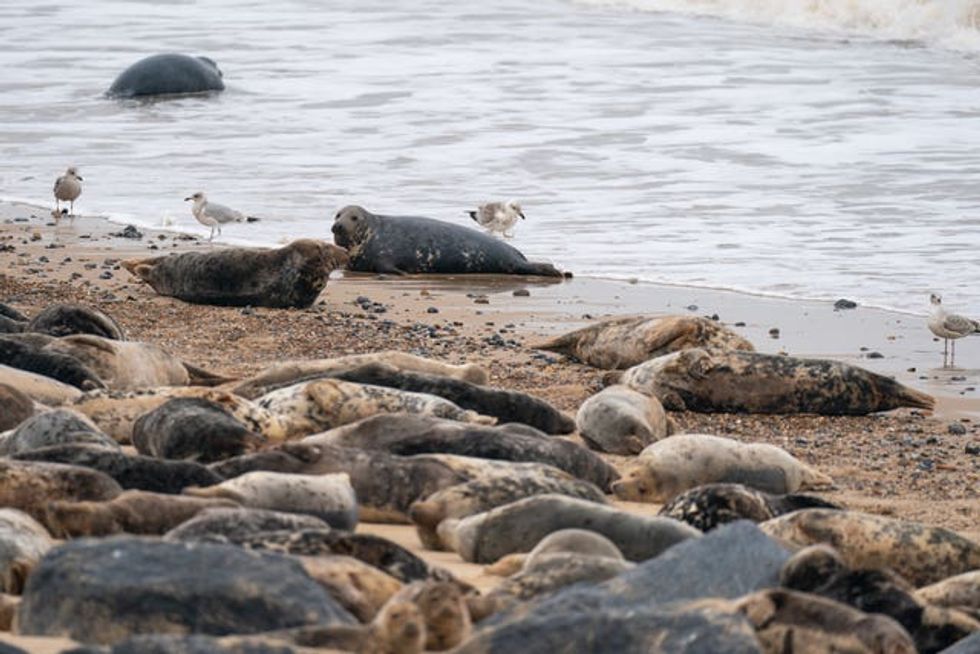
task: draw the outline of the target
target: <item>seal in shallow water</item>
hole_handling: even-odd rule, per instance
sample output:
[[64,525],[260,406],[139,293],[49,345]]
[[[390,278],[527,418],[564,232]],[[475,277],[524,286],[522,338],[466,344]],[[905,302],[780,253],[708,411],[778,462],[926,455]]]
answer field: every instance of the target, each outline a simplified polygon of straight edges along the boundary
[[416,217],[375,215],[358,206],[347,206],[336,213],[332,230],[336,244],[348,249],[350,256],[349,269],[353,271],[398,274],[430,273],[435,274],[511,274],[562,277],[562,273],[550,264],[529,262],[524,255],[511,246],[493,237],[469,228],[428,218]]
[[117,77],[107,92],[108,97],[129,98],[145,96],[177,95],[216,92],[224,90],[223,75],[214,61],[206,57],[195,57],[183,54],[169,53],[147,57],[131,65]]
[[625,384],[642,393],[657,397],[666,409],[678,411],[781,414],[810,413],[826,415],[861,415],[903,407],[909,407],[932,410],[935,402],[931,396],[902,385],[894,380],[842,362],[737,351],[711,354],[702,349],[688,349],[643,363],[624,372],[607,374],[606,381]]
[[277,308],[305,308],[310,306],[322,292],[332,271],[346,264],[348,257],[344,250],[326,242],[310,239],[299,239],[279,249],[243,248],[230,248],[206,252],[187,252],[171,256],[122,261],[123,267],[147,283],[159,294],[174,297],[190,303],[224,306],[259,306]]

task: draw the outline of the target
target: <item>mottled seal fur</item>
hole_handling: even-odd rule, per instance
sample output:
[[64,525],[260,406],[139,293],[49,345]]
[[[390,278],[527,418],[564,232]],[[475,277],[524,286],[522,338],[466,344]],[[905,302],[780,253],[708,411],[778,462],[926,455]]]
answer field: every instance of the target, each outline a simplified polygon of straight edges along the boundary
[[187,488],[183,493],[197,497],[230,499],[245,507],[311,515],[322,520],[334,528],[353,530],[357,523],[357,500],[348,475],[344,473],[320,475],[309,475],[262,471],[253,471],[213,486],[202,488]]
[[3,593],[20,594],[30,573],[44,554],[55,545],[49,533],[42,525],[25,513],[16,509],[4,508],[0,510],[0,589]]
[[608,373],[606,381],[625,384],[642,393],[657,397],[666,409],[676,411],[782,414],[810,413],[828,415],[862,415],[905,407],[931,410],[935,402],[931,396],[907,387],[894,380],[842,362],[737,351],[711,354],[701,349],[688,349],[648,361],[621,373]]
[[35,449],[66,444],[89,444],[114,449],[120,448],[116,442],[104,434],[84,415],[68,409],[53,409],[39,414],[25,421],[10,433],[0,436],[0,456],[9,456]]
[[721,525],[740,520],[750,520],[757,523],[766,521],[780,515],[805,508],[818,508],[841,509],[841,507],[815,496],[795,494],[776,495],[759,491],[741,484],[717,483],[702,485],[686,491],[676,496],[661,508],[659,515],[678,519],[702,531],[709,531]]
[[154,344],[131,341],[119,341],[86,334],[59,338],[45,346],[45,350],[70,355],[91,369],[112,390],[133,390],[163,386],[214,386],[228,381],[228,378],[213,374],[181,361],[162,348]]
[[[94,370],[79,358],[69,353],[48,350],[34,342],[22,340],[15,335],[0,336],[0,364],[42,376],[82,390],[91,390],[106,387],[106,384]],[[28,391],[16,384],[12,378],[5,383],[13,383],[21,390]]]
[[162,493],[177,494],[189,486],[205,486],[220,483],[222,478],[201,464],[188,461],[176,461],[138,455],[128,455],[118,450],[86,444],[66,444],[30,450],[13,456],[17,460],[59,463],[90,468],[109,475],[124,489],[134,489]]
[[448,400],[432,395],[408,392],[385,387],[356,384],[333,379],[322,379],[297,384],[274,391],[256,399],[257,405],[274,415],[284,424],[287,438],[305,436],[351,423],[382,413],[414,413],[479,424],[492,424],[495,419],[462,409]]
[[351,271],[397,274],[433,273],[438,274],[510,274],[561,277],[562,273],[549,264],[529,262],[522,253],[496,238],[469,228],[428,218],[375,215],[358,206],[347,206],[336,213],[332,230],[336,244],[347,249],[350,255],[348,266]]
[[702,434],[677,434],[650,445],[634,460],[627,464],[619,481],[613,483],[613,491],[620,499],[644,502],[665,502],[682,492],[701,485],[712,483],[739,483],[764,492],[779,494],[794,493],[799,490],[826,488],[832,486],[831,478],[796,459],[784,450],[769,444],[746,444],[727,438]]
[[302,360],[286,362],[272,365],[252,377],[233,383],[229,388],[235,394],[248,399],[254,399],[277,389],[303,382],[330,376],[374,363],[382,363],[402,371],[423,373],[456,379],[479,385],[485,385],[488,380],[488,371],[477,364],[454,365],[398,351],[384,351],[372,353],[347,355],[328,359]]
[[544,463],[553,466],[596,485],[601,489],[608,490],[612,481],[619,477],[614,467],[596,454],[572,441],[560,438],[548,438],[543,434],[518,425],[491,427],[472,425],[425,416],[411,415],[380,415],[316,436],[317,441],[340,446],[382,451],[405,456],[420,454],[444,453],[477,458]]
[[362,622],[369,622],[374,619],[386,602],[402,589],[403,583],[377,568],[352,557],[337,555],[328,556],[301,556],[297,557],[306,572],[340,604]]
[[58,337],[80,334],[89,334],[109,339],[120,340],[125,340],[124,331],[112,317],[95,308],[74,304],[56,304],[47,307],[31,319],[27,327],[28,331],[40,333]]
[[633,455],[640,453],[646,446],[671,434],[674,429],[661,404],[655,397],[647,396],[622,385],[613,385],[588,398],[579,408],[575,422],[580,436],[593,449],[614,454]]
[[47,376],[5,365],[0,363],[0,383],[13,387],[33,400],[47,406],[59,406],[82,396],[82,391],[76,387]]
[[533,346],[538,349],[558,352],[572,357],[583,363],[602,369],[626,369],[667,354],[690,348],[700,348],[708,352],[724,352],[728,350],[754,351],[754,347],[749,341],[715,321],[700,317],[672,315],[654,318],[641,316],[609,319],[565,334]]
[[915,591],[916,598],[931,605],[942,607],[967,609],[973,612],[976,616],[980,617],[980,569],[953,576]]
[[214,61],[206,57],[197,57],[174,53],[166,53],[149,56],[129,66],[116,78],[106,93],[108,97],[123,98],[194,94],[224,91],[223,75]]
[[555,531],[570,528],[583,528],[598,532],[614,543],[628,560],[639,561],[654,557],[676,543],[702,535],[698,530],[670,518],[640,516],[607,506],[559,495],[538,495],[458,520],[444,520],[439,527],[439,536],[468,562],[490,563],[508,554],[531,550],[543,537]]
[[428,651],[442,651],[451,649],[466,640],[472,632],[471,619],[466,599],[458,584],[450,582],[431,580],[410,583],[402,589],[392,598],[392,602],[405,601],[410,602],[418,607],[424,620],[425,628],[424,649]]
[[13,429],[28,419],[34,416],[36,412],[35,402],[29,395],[8,384],[0,383],[0,432]]
[[109,501],[93,502],[53,501],[46,509],[45,522],[53,535],[60,538],[71,538],[85,536],[103,536],[121,533],[145,535],[162,535],[204,510],[210,508],[234,507],[238,504],[228,499],[190,497],[135,490],[127,490]]
[[132,443],[141,454],[167,459],[193,460],[208,463],[240,455],[257,449],[266,441],[262,436],[253,432],[235,418],[221,406],[203,398],[188,397],[171,399],[138,419],[134,424]]
[[311,239],[301,239],[279,249],[229,248],[206,252],[187,252],[172,256],[123,261],[122,266],[148,284],[160,295],[175,297],[190,303],[225,306],[257,306],[277,308],[306,308],[313,304],[325,287],[330,273],[347,262],[347,255],[342,249],[325,242]]
[[382,362],[377,362],[334,375],[335,378],[356,383],[395,388],[406,391],[434,395],[448,400],[462,408],[496,418],[501,423],[520,423],[528,425],[548,434],[566,434],[575,431],[575,422],[545,401],[524,393],[504,389],[490,388],[451,378],[423,373],[400,370],[396,367]]
[[122,489],[111,477],[91,469],[60,464],[0,459],[0,506],[19,509],[45,525],[45,509],[50,502],[58,500],[79,501],[103,501],[112,499],[121,493]]
[[271,531],[325,530],[330,527],[322,520],[311,515],[307,515],[241,507],[233,508],[211,508],[203,510],[167,533],[164,537],[171,540],[189,541],[203,539],[209,537],[220,537],[234,543],[262,532]]
[[805,509],[774,518],[761,524],[760,528],[770,536],[802,546],[824,543],[831,545],[851,568],[890,568],[915,585],[920,586],[935,583],[952,576],[980,568],[980,545],[947,529],[853,511],[839,511],[824,509]]

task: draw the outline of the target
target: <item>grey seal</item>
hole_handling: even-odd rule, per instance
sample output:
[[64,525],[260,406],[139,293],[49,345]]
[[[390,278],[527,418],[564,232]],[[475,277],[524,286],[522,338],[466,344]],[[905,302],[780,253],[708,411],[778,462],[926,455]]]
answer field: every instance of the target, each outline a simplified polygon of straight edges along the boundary
[[140,60],[127,68],[116,78],[106,93],[108,97],[121,98],[193,94],[223,91],[225,87],[222,72],[211,58],[172,53],[164,53],[150,56]]

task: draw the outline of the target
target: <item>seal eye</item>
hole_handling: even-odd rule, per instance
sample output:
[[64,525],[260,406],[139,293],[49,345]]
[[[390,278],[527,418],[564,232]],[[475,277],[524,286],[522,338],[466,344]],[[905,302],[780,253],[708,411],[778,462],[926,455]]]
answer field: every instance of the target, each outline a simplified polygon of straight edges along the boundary
[[355,222],[358,220],[358,216],[355,215],[351,217],[351,219],[354,223]]

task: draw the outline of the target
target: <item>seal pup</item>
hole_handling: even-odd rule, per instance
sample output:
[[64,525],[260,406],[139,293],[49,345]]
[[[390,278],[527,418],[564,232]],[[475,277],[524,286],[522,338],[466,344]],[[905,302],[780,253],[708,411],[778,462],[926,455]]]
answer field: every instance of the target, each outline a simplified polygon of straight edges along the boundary
[[163,386],[214,386],[227,382],[229,378],[217,375],[183,362],[166,350],[155,344],[132,341],[119,341],[86,334],[58,338],[44,346],[45,351],[66,354],[76,359],[96,373],[108,388],[115,390],[133,390]]
[[413,413],[470,423],[493,424],[496,419],[465,410],[445,399],[428,394],[407,392],[396,389],[351,383],[333,379],[321,379],[315,381],[296,384],[269,393],[256,400],[257,405],[276,416],[285,426],[287,439],[299,436],[306,436],[352,423],[382,413]]
[[207,498],[227,498],[245,507],[311,515],[321,519],[332,527],[340,529],[353,530],[357,523],[357,500],[348,475],[344,473],[320,475],[307,475],[261,471],[254,471],[222,482],[213,486],[201,488],[192,487],[184,490],[185,495]]
[[230,542],[235,543],[262,532],[273,531],[328,530],[329,526],[326,522],[311,515],[291,513],[244,507],[232,508],[207,508],[165,534],[164,539],[183,541],[202,540],[211,537],[223,538]]
[[0,383],[16,389],[42,405],[50,407],[58,406],[82,397],[82,392],[79,388],[59,381],[51,377],[6,365],[0,363]]
[[346,264],[349,256],[343,249],[319,240],[300,239],[278,249],[248,248],[228,248],[206,252],[187,252],[171,256],[126,260],[121,263],[129,272],[148,284],[160,295],[175,297],[189,303],[223,306],[246,306],[280,308],[306,308],[312,305],[323,290],[332,271]]
[[612,454],[631,455],[639,454],[645,447],[673,433],[674,426],[656,397],[648,396],[621,385],[613,385],[588,398],[579,408],[575,421],[579,434],[590,448]]
[[0,506],[21,510],[45,525],[45,509],[50,502],[58,500],[83,501],[103,501],[112,499],[122,492],[122,488],[110,477],[100,472],[86,468],[59,464],[0,459]]
[[340,446],[382,451],[405,456],[420,454],[443,453],[477,458],[542,463],[558,468],[607,490],[619,474],[614,467],[592,451],[570,440],[559,438],[550,438],[530,428],[513,425],[493,427],[476,426],[427,416],[411,415],[378,415],[316,436],[316,441]]
[[137,490],[127,490],[107,501],[53,501],[46,508],[44,521],[53,535],[59,538],[73,538],[85,536],[104,536],[122,533],[145,535],[162,535],[206,509],[238,506],[236,502],[221,498],[205,498],[155,493]]
[[[233,222],[245,222],[247,218],[243,213],[221,204],[208,201],[205,193],[199,191],[184,199],[184,201],[193,201],[192,213],[196,220],[203,225],[211,228],[211,233],[208,240],[212,240],[216,229],[218,234],[221,235],[221,225]],[[250,222],[255,221],[249,217]]]
[[94,308],[77,304],[60,303],[48,306],[35,316],[27,325],[27,331],[58,337],[80,334],[89,334],[113,340],[125,340],[124,332],[117,322],[110,316]]
[[0,456],[9,456],[35,449],[64,444],[87,444],[119,450],[119,446],[115,441],[100,432],[96,426],[82,414],[66,409],[53,409],[39,414],[25,421],[9,434],[0,434]]
[[666,409],[676,411],[781,414],[810,413],[826,415],[862,415],[904,407],[932,410],[935,400],[926,394],[902,385],[894,380],[842,362],[737,351],[711,354],[696,347],[664,356],[633,367],[622,373],[609,373],[606,378],[607,383],[622,383],[642,393],[657,397]]
[[27,394],[8,384],[0,383],[0,432],[13,429],[36,414],[37,408],[33,399]]
[[150,96],[182,95],[217,92],[224,90],[223,75],[215,62],[210,58],[201,56],[197,57],[173,53],[154,55],[144,58],[126,68],[114,81],[106,93],[108,97],[119,98],[132,98]]
[[467,211],[471,219],[490,233],[499,232],[505,238],[512,238],[514,234],[508,234],[508,230],[512,229],[519,219],[525,220],[526,218],[519,203],[513,200],[505,202],[493,202],[480,205],[476,211]]
[[944,355],[943,366],[947,367],[947,358],[950,353],[950,345],[952,342],[952,354],[949,365],[955,365],[955,340],[965,336],[980,333],[980,322],[960,315],[947,313],[942,305],[942,297],[937,294],[931,294],[930,301],[932,307],[927,325],[931,332],[938,337],[944,339]]
[[16,509],[2,508],[0,512],[0,591],[16,595],[20,594],[31,572],[46,552],[54,546],[54,542],[48,532],[42,525],[25,513]]
[[235,394],[248,399],[255,399],[271,391],[305,381],[331,376],[375,363],[382,363],[407,372],[416,372],[462,380],[477,385],[486,385],[489,376],[487,370],[476,364],[454,365],[394,350],[373,353],[349,355],[328,359],[291,361],[270,366],[254,376],[236,383],[229,388]]
[[538,495],[458,520],[452,519],[443,521],[439,527],[439,536],[467,562],[491,563],[508,554],[529,551],[548,534],[562,529],[583,528],[597,532],[611,540],[629,560],[640,561],[656,556],[671,546],[686,539],[701,537],[701,532],[685,524],[669,518],[641,516],[603,505],[558,495]]
[[79,197],[82,191],[81,181],[84,179],[79,175],[76,167],[72,166],[67,168],[65,173],[57,178],[54,184],[53,193],[56,200],[56,207],[55,211],[60,214],[61,210],[61,202],[65,201],[70,202],[69,215],[74,216],[73,203]]
[[[105,383],[95,371],[78,358],[67,353],[49,351],[35,339],[27,340],[17,335],[8,334],[0,337],[0,364],[45,377],[51,380],[72,386],[80,390],[92,390],[106,387]],[[14,383],[13,377],[4,374],[2,378],[7,383]],[[18,385],[19,390],[27,392],[27,389]]]
[[447,377],[409,371],[401,371],[395,366],[377,361],[352,370],[341,372],[331,376],[341,380],[439,396],[452,402],[461,408],[496,418],[502,423],[520,423],[528,425],[549,434],[567,434],[575,431],[575,422],[545,401],[524,393],[503,389],[486,387]]
[[805,508],[819,508],[840,509],[844,508],[815,496],[795,494],[776,495],[756,490],[741,484],[727,483],[713,483],[699,486],[683,492],[673,498],[660,509],[658,515],[675,518],[705,532],[712,530],[721,525],[740,520],[750,520],[757,523],[766,521],[780,515]]
[[396,274],[508,274],[562,277],[562,273],[550,264],[530,262],[516,249],[489,235],[461,226],[428,218],[375,215],[358,206],[347,206],[336,213],[332,228],[335,244],[350,250],[348,267],[351,271]]
[[132,442],[140,454],[167,459],[191,460],[208,463],[240,455],[257,449],[265,443],[265,439],[242,424],[220,405],[201,397],[179,397],[171,399],[137,419],[133,426]]
[[690,316],[669,315],[660,317],[639,316],[605,320],[537,344],[533,348],[561,353],[593,367],[611,370],[629,368],[661,356],[689,348],[700,348],[710,353],[732,350],[755,351],[751,342],[715,321],[705,318]]
[[833,487],[833,479],[795,458],[783,449],[769,444],[745,444],[733,439],[703,434],[677,434],[654,443],[643,450],[637,458],[627,464],[620,479],[612,484],[612,491],[622,500],[642,502],[666,502],[682,492],[708,483],[739,483],[754,489],[776,494],[794,493],[799,490],[811,490]]
[[980,545],[947,529],[848,510],[804,509],[772,519],[760,524],[760,528],[769,536],[803,546],[825,543],[833,547],[850,568],[890,568],[916,586],[936,583],[951,576],[980,568]]

